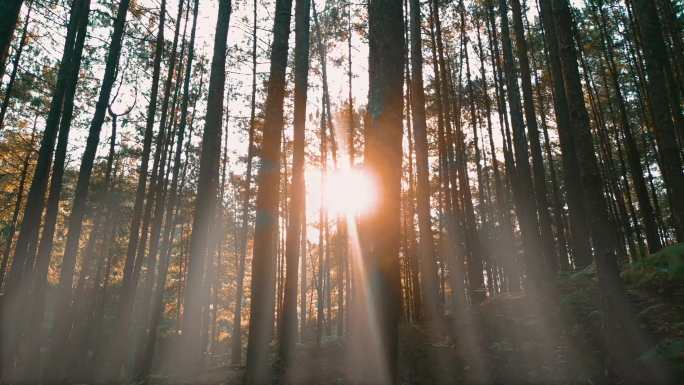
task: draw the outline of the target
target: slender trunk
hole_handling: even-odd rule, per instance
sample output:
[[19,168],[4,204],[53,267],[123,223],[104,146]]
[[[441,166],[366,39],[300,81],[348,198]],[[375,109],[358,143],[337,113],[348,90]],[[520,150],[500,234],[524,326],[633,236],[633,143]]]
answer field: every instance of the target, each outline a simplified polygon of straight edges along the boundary
[[[503,140],[503,149],[505,172],[501,179],[501,197],[498,198],[501,212],[501,222],[503,226],[503,236],[504,247],[501,252],[502,261],[507,289],[511,291],[520,291],[520,271],[517,265],[517,251],[513,227],[512,208],[512,201],[510,195],[511,177],[514,171],[514,162],[510,147],[509,123],[502,77],[501,62],[498,37],[496,33],[494,7],[493,2],[488,2],[486,24],[494,76],[495,95],[501,136]],[[494,145],[490,138],[490,147],[494,149]],[[492,133],[490,129],[489,134],[491,139]],[[515,251],[511,254],[511,249]]]
[[670,99],[662,89],[663,85],[674,87],[668,76],[672,71],[655,2],[643,0],[633,0],[634,11],[638,24],[638,29],[646,67],[648,99],[656,138],[662,159],[661,168],[670,199],[671,209],[677,241],[684,242],[684,200],[680,198],[684,195],[684,177],[679,147],[676,138],[676,128],[682,132],[683,127],[676,127],[672,117],[679,113],[676,105],[680,101]]
[[252,165],[252,159],[254,155],[255,108],[256,104],[256,76],[257,54],[257,0],[254,0],[252,6],[253,15],[252,34],[252,74],[251,97],[248,142],[248,147],[245,182],[243,197],[240,239],[240,252],[238,264],[235,305],[231,343],[231,360],[233,364],[240,364],[242,361],[242,332],[241,328],[242,318],[242,310],[244,286],[245,261],[247,252],[247,244],[249,221],[249,206],[251,195]]
[[534,190],[529,164],[529,154],[519,90],[517,80],[517,72],[514,67],[512,45],[509,30],[506,0],[500,0],[499,9],[501,20],[501,35],[503,48],[504,70],[513,131],[513,143],[515,150],[515,167],[513,185],[514,198],[520,225],[527,270],[532,284],[536,286],[543,284],[543,256],[540,247],[540,241],[537,218],[535,213]]
[[252,267],[252,294],[247,359],[246,385],[261,385],[270,381],[271,377],[268,367],[268,348],[273,322],[273,293],[274,275],[272,257],[275,246],[274,232],[277,226],[279,194],[278,189],[272,187],[280,185],[281,132],[283,125],[283,103],[285,88],[285,75],[287,63],[289,30],[292,4],[292,0],[276,0],[273,32],[273,41],[270,62],[270,75],[265,106],[265,116],[261,155],[262,159],[259,170],[256,208],[258,215],[256,223]]
[[67,227],[67,237],[59,282],[57,306],[58,311],[55,317],[55,327],[52,335],[57,337],[52,346],[52,353],[56,359],[56,354],[65,350],[67,344],[72,315],[73,280],[77,254],[88,197],[88,193],[94,161],[99,141],[100,132],[103,125],[107,108],[116,76],[120,56],[122,48],[123,38],[130,0],[121,0],[118,7],[111,42],[105,63],[106,65],[94,115],[90,126],[85,148],[82,158],[75,190],[73,203]]
[[546,183],[546,176],[541,147],[533,95],[530,65],[528,55],[528,47],[525,35],[521,7],[519,0],[511,0],[516,47],[518,56],[524,103],[524,110],[532,158],[534,179],[534,190],[539,221],[542,250],[545,256],[546,271],[551,274],[556,274],[558,270],[558,259],[552,230]]
[[[469,257],[467,261],[469,290],[469,300],[474,303],[480,303],[485,299],[486,293],[483,276],[485,251],[480,238],[480,230],[475,215],[475,211],[470,186],[470,182],[467,172],[467,148],[460,117],[462,106],[462,93],[458,95],[458,116],[456,120],[457,130],[457,153],[459,153],[459,181],[461,189],[461,195],[465,214],[466,240]],[[461,34],[461,48],[458,85],[461,84],[463,60],[466,65],[466,91],[472,99],[473,94],[465,28],[466,24],[465,9],[461,0],[460,4]],[[481,207],[488,204],[482,201],[484,196],[481,165],[480,164],[480,154],[478,144],[478,119],[475,110],[474,102],[470,102],[470,122],[472,126],[475,151],[476,172],[478,177],[478,191]]]
[[567,98],[565,94],[563,75],[561,69],[561,62],[559,54],[559,45],[557,37],[558,32],[553,17],[552,0],[540,0],[539,5],[547,53],[546,57],[549,64],[548,69],[551,75],[553,83],[554,110],[556,118],[558,134],[562,153],[562,165],[567,195],[567,203],[569,208],[570,236],[570,247],[573,253],[575,268],[582,269],[591,263],[591,248],[590,243],[591,239],[587,225],[587,215],[582,193],[583,189],[577,159],[577,155],[573,138],[574,132],[569,128],[571,123]]
[[[145,235],[140,239],[141,231],[146,235],[148,216],[148,208],[144,208],[148,171],[157,106],[163,48],[165,11],[160,13],[158,36],[155,43],[155,48],[150,101],[147,108],[146,122],[141,163],[138,172],[138,182],[129,235],[125,262],[123,270],[122,297],[119,305],[118,320],[117,326],[120,336],[127,336],[133,311],[133,304],[142,258],[138,249],[145,246],[146,239]],[[177,17],[177,23],[165,86],[159,132],[158,136],[162,138],[166,120],[166,113],[176,61],[176,51],[180,21]],[[118,338],[113,341],[112,350],[113,357],[111,363],[113,372],[106,376],[118,376],[119,370],[124,363],[125,354],[128,350],[128,338]],[[156,162],[154,162],[153,176],[153,180],[156,174]],[[154,179],[150,186],[150,191],[154,187]],[[160,151],[158,139],[156,152]],[[152,203],[148,199],[147,206],[150,207]],[[182,7],[182,0],[178,7]],[[192,61],[189,56],[188,62]]]
[[[31,295],[33,300],[29,325],[30,330],[40,330],[44,315],[46,295],[45,291],[48,284],[47,277],[53,246],[53,240],[56,226],[65,169],[69,135],[74,107],[74,101],[83,47],[85,42],[88,19],[88,14],[90,10],[90,1],[86,1],[81,4],[83,13],[81,17],[75,48],[74,66],[72,76],[66,90],[54,162],[45,215],[45,220],[32,277],[32,291]],[[33,333],[31,338],[29,355],[31,364],[29,368],[29,375],[40,374],[40,355],[41,333]]]
[[603,194],[603,184],[595,153],[588,114],[584,102],[571,23],[572,17],[569,3],[565,0],[553,0],[553,9],[559,48],[559,54],[569,112],[570,122],[569,128],[573,133],[588,215],[587,222],[592,235],[603,313],[606,317],[604,327],[606,347],[611,359],[608,369],[633,380],[637,378],[652,378],[657,384],[668,374],[664,371],[643,370],[634,365],[635,358],[644,351],[644,335],[630,311],[629,306],[624,295],[617,264],[617,244],[605,198]]
[[218,184],[223,113],[223,106],[226,71],[226,56],[228,28],[231,12],[231,0],[220,0],[208,90],[205,126],[202,140],[198,186],[190,245],[190,257],[188,263],[188,275],[184,297],[184,306],[182,330],[182,355],[184,359],[181,366],[186,375],[194,375],[199,370],[202,356],[201,330],[202,305],[207,294],[204,289],[203,276],[208,256],[209,235],[214,222]]
[[[299,342],[303,343],[306,337],[305,333],[307,329],[307,323],[308,319],[307,310],[307,299],[306,297],[308,288],[307,273],[307,263],[308,245],[306,211],[306,203],[304,200],[301,211],[302,215],[301,227],[300,254],[301,258],[300,265],[300,321]],[[302,195],[306,196],[306,192]]]
[[415,146],[417,187],[416,192],[419,231],[418,256],[422,281],[422,297],[421,302],[424,307],[421,312],[427,320],[436,322],[441,318],[441,312],[438,293],[438,282],[436,265],[434,261],[434,249],[430,208],[430,195],[427,132],[423,78],[422,68],[423,64],[422,49],[420,4],[418,0],[411,0],[410,15],[410,23],[411,81],[410,87],[411,95],[410,105],[412,114],[413,141]]
[[[62,57],[55,87],[52,96],[36,164],[31,181],[21,226],[15,248],[11,266],[7,280],[5,292],[7,296],[3,303],[8,305],[28,288],[25,276],[33,267],[33,263],[38,240],[41,219],[45,205],[45,194],[48,184],[54,149],[56,143],[65,95],[69,82],[74,77],[73,73],[76,39],[82,14],[82,1],[72,7],[70,14]],[[10,311],[2,312],[7,315],[14,314]]]
[[[47,275],[61,189],[68,138],[81,59],[86,32],[90,2],[86,0],[75,4],[72,11],[65,49],[62,65],[69,69],[60,69],[60,76],[52,103],[37,163],[27,201],[22,227],[17,244],[7,287],[7,313],[15,331],[7,344],[7,359],[11,359],[16,352],[16,343],[22,332],[31,333],[27,334],[31,351],[36,352],[40,344],[39,332],[45,306],[44,289],[47,282]],[[47,181],[47,171],[40,167],[50,167],[54,140],[46,138],[52,133],[52,128],[58,128],[59,137],[53,170],[42,237],[35,266],[38,229],[44,205],[43,196]],[[39,373],[35,371],[25,372],[27,378],[34,381],[38,379]],[[18,307],[22,301],[32,300],[32,307]],[[34,364],[37,355],[30,354],[26,358],[28,363]],[[23,231],[30,224],[37,227]],[[34,179],[42,176],[46,177],[44,181]],[[30,320],[27,324],[23,323],[26,317]],[[22,297],[30,292],[31,297]],[[23,280],[13,282],[14,278]],[[55,101],[61,105],[54,105]],[[43,153],[50,150],[50,154]]]
[[12,41],[22,5],[24,0],[5,0],[0,5],[0,15],[4,15],[0,19],[0,78],[4,77],[6,61]]
[[[634,137],[632,128],[628,114],[625,100],[623,94],[618,72],[614,57],[614,48],[612,37],[607,33],[605,24],[599,24],[606,50],[605,51],[608,64],[608,68],[616,98],[619,113],[620,127],[624,138],[630,172],[636,193],[639,205],[639,211],[643,223],[650,252],[658,251],[662,246],[658,234],[657,225],[655,220],[653,208],[650,202],[641,164],[641,157]],[[607,19],[605,13],[602,2],[598,0],[597,5],[602,23],[607,23]]]
[[286,371],[290,369],[293,362],[295,345],[298,339],[297,334],[297,288],[300,253],[302,224],[304,218],[305,183],[304,179],[306,104],[307,97],[309,62],[309,22],[310,0],[297,0],[295,7],[295,46],[294,53],[295,57],[294,132],[291,199],[289,209],[289,220],[287,232],[285,255],[287,269],[280,329],[279,356]]
[[[375,348],[381,359],[379,368],[374,360],[363,361],[364,354],[359,354],[358,372],[365,383],[382,384],[398,384],[398,346],[397,342],[401,295],[399,263],[398,257],[400,240],[400,201],[402,164],[402,133],[404,66],[404,30],[401,1],[372,0],[369,4],[369,104],[370,117],[367,136],[368,140],[367,163],[370,172],[377,178],[378,194],[382,198],[378,206],[370,213],[364,226],[370,233],[366,240],[368,254],[363,257],[368,277],[374,277],[374,282],[366,299],[377,314],[367,314],[370,324],[376,323],[378,330],[364,324],[358,331],[358,348]],[[378,334],[371,331],[381,330]],[[378,339],[375,346],[373,339]]]
[[[18,72],[20,60],[27,41],[28,28],[33,4],[33,1],[29,1],[27,13],[19,42],[13,61],[13,66],[11,74],[5,90],[4,98],[1,106],[0,107],[0,131],[4,126],[5,115],[7,111],[12,93],[14,83]],[[0,66],[4,65],[4,60],[0,57]],[[2,73],[0,72],[0,78]]]
[[3,253],[2,260],[0,267],[0,290],[2,288],[12,246],[18,220],[23,200],[30,163],[32,157],[34,152],[34,148],[38,115],[35,116],[29,147],[24,157],[16,194],[17,194],[13,210],[12,218],[7,231],[7,236]]

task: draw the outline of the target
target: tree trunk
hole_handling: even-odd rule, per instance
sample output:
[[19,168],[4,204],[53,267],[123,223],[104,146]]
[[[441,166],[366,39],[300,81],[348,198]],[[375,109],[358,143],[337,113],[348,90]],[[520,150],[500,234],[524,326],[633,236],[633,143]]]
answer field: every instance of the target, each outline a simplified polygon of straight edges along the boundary
[[[74,101],[80,68],[80,62],[85,41],[88,22],[88,14],[90,10],[90,1],[86,0],[80,5],[82,14],[79,23],[79,28],[75,46],[74,67],[72,71],[72,76],[66,90],[59,133],[46,209],[44,224],[32,277],[32,290],[31,294],[33,302],[31,309],[31,315],[28,330],[40,330],[40,326],[43,322],[45,307],[45,293],[48,283],[48,271],[52,253],[54,236],[58,213],[67,153],[69,136],[74,107]],[[40,374],[40,355],[41,333],[33,332],[31,336],[29,359],[31,363],[28,373],[29,375]]]
[[280,186],[280,169],[281,135],[283,124],[283,103],[285,88],[285,75],[287,63],[289,30],[292,4],[292,0],[277,0],[275,7],[274,33],[270,61],[270,74],[265,105],[265,116],[260,169],[259,167],[257,201],[256,205],[257,217],[255,231],[252,267],[252,294],[247,359],[246,385],[261,385],[270,381],[271,377],[268,367],[268,345],[272,335],[273,315],[273,292],[274,276],[272,256],[275,249],[274,233],[277,226],[278,214],[279,190],[273,186]]
[[430,192],[428,154],[427,133],[422,65],[423,65],[421,28],[421,17],[420,4],[418,0],[411,0],[410,14],[411,88],[411,103],[413,139],[415,145],[417,186],[416,192],[419,231],[418,256],[422,281],[422,313],[427,321],[436,322],[441,318],[441,312],[438,294],[438,282],[436,265],[434,259],[434,251],[430,207]]
[[676,128],[672,118],[678,112],[676,107],[661,87],[668,86],[669,81],[668,75],[672,70],[669,60],[655,2],[646,0],[633,0],[634,12],[637,19],[639,35],[646,67],[648,99],[656,138],[662,159],[661,168],[670,199],[672,213],[676,236],[679,242],[684,242],[684,200],[680,198],[684,195],[684,178],[679,148],[676,138]]
[[553,0],[553,10],[559,49],[559,56],[570,118],[569,122],[577,152],[578,163],[581,174],[589,226],[592,236],[601,297],[601,304],[604,316],[604,327],[606,346],[610,359],[608,369],[633,380],[639,378],[652,378],[656,384],[666,376],[667,372],[644,371],[634,365],[635,358],[644,351],[643,334],[630,311],[629,306],[624,295],[617,265],[617,247],[614,229],[603,193],[603,185],[596,157],[590,127],[589,118],[584,102],[571,23],[572,18],[569,3],[565,0]]
[[537,286],[542,284],[544,279],[542,273],[543,259],[538,229],[538,224],[535,212],[534,191],[530,172],[528,147],[523,118],[523,113],[517,81],[517,72],[514,67],[512,47],[508,24],[507,5],[505,0],[500,0],[499,9],[501,20],[501,36],[503,45],[504,71],[507,88],[507,93],[511,116],[511,121],[513,129],[513,143],[515,150],[515,168],[513,184],[513,190],[523,243],[527,269],[532,285]]
[[231,336],[231,360],[233,364],[241,364],[242,360],[242,330],[241,330],[244,283],[245,262],[247,251],[247,244],[249,220],[249,211],[251,192],[252,168],[252,159],[254,155],[255,108],[256,106],[256,76],[257,54],[257,0],[253,0],[252,55],[252,74],[251,99],[248,141],[248,150],[246,163],[246,172],[242,206],[242,212],[240,238],[240,254],[238,262],[235,307],[234,311],[233,328]]
[[86,146],[83,154],[78,176],[71,213],[68,222],[67,237],[59,282],[57,306],[58,312],[55,317],[55,326],[53,334],[57,338],[52,345],[51,353],[55,355],[65,350],[68,338],[72,315],[71,303],[73,295],[72,290],[74,272],[84,217],[86,209],[91,174],[99,141],[100,132],[103,125],[108,104],[115,79],[122,47],[126,19],[130,2],[129,0],[121,0],[118,7],[111,42],[105,63],[106,65],[98,99],[86,142]]
[[[606,57],[611,82],[614,89],[619,114],[620,128],[624,138],[630,172],[639,204],[639,211],[644,227],[649,248],[651,252],[658,251],[662,246],[658,233],[657,225],[655,219],[653,208],[650,202],[641,164],[641,158],[633,133],[627,110],[626,104],[620,83],[619,74],[615,61],[614,54],[614,46],[612,38],[608,33],[606,29],[606,24],[599,24],[601,35],[602,47]],[[607,23],[607,19],[602,1],[598,0],[596,5],[601,23]],[[627,189],[625,193],[630,193]]]
[[546,272],[555,275],[558,271],[558,258],[553,237],[546,184],[546,176],[541,147],[533,95],[530,65],[528,55],[528,48],[525,35],[521,8],[519,0],[511,0],[515,38],[520,71],[524,104],[524,110],[528,133],[533,166],[534,182],[534,188],[543,251],[545,256]]
[[4,77],[6,62],[18,19],[23,2],[23,0],[5,0],[0,5],[0,14],[3,15],[0,19],[0,79]]
[[203,275],[207,258],[211,229],[214,224],[218,184],[223,114],[223,107],[226,71],[226,54],[228,29],[231,12],[231,0],[221,0],[219,4],[214,46],[208,90],[205,126],[202,140],[198,186],[190,245],[190,256],[188,264],[188,276],[184,298],[184,306],[182,332],[182,368],[185,375],[195,375],[199,369],[202,357],[201,330],[202,304],[207,294],[204,289]]
[[[9,304],[14,295],[29,287],[20,285],[27,283],[23,276],[33,268],[33,260],[36,250],[41,219],[45,205],[45,194],[48,184],[54,149],[58,133],[64,98],[68,83],[73,77],[73,72],[76,38],[82,14],[80,2],[72,7],[61,61],[57,78],[57,82],[53,92],[39,151],[27,198],[27,202],[8,277],[5,292],[7,297],[3,304]],[[3,313],[8,315],[13,313],[8,311]]]
[[[6,87],[3,101],[0,107],[0,131],[4,126],[5,117],[9,104],[13,87],[19,67],[20,60],[25,46],[27,42],[27,37],[28,29],[33,3],[33,1],[29,1],[27,13],[19,42],[19,45],[14,56],[12,72],[11,72],[9,80]],[[0,66],[4,65],[4,60],[0,57]],[[2,76],[2,72],[0,72],[0,79]]]
[[0,267],[0,289],[2,289],[7,266],[8,266],[9,258],[20,212],[22,205],[28,174],[30,162],[34,152],[34,148],[38,115],[34,119],[34,123],[28,149],[23,159],[18,188],[11,221],[7,233],[7,237],[3,253],[2,260]]
[[554,109],[562,154],[562,164],[567,196],[567,202],[569,209],[570,229],[570,246],[574,258],[575,268],[582,269],[591,263],[591,256],[590,237],[586,222],[586,215],[582,194],[582,188],[572,130],[569,129],[570,119],[568,108],[568,104],[565,93],[560,59],[556,25],[553,19],[553,13],[551,0],[540,0],[539,4],[542,24],[544,29],[545,46],[547,51],[546,57],[549,64],[549,71],[553,80]]
[[[402,169],[402,137],[404,56],[404,28],[402,14],[402,5],[400,1],[371,0],[369,4],[369,99],[370,125],[367,129],[368,147],[366,162],[370,173],[376,180],[380,199],[377,206],[369,213],[365,226],[370,233],[366,240],[367,247],[363,262],[366,267],[366,281],[360,284],[369,285],[368,298],[363,299],[378,313],[365,315],[370,319],[357,332],[357,349],[377,349],[374,353],[379,354],[380,362],[359,358],[357,369],[363,384],[398,384],[398,370],[397,366],[398,350],[397,342],[401,295],[398,254],[400,235],[400,188]],[[374,323],[379,329],[372,329]],[[370,331],[379,330],[377,334]]]
[[304,218],[305,182],[304,178],[306,106],[308,83],[309,61],[309,22],[310,0],[297,0],[295,7],[295,58],[294,131],[292,181],[289,220],[287,232],[285,255],[287,269],[285,281],[284,296],[279,334],[279,356],[285,371],[285,382],[289,377],[288,370],[292,369],[297,338],[297,293],[298,273],[302,232],[302,223]]
[[[65,120],[60,127],[62,112],[68,110],[69,105],[73,106],[73,95],[78,77],[78,68],[80,64],[81,52],[87,21],[88,1],[80,1],[72,6],[63,54],[54,91],[38,156],[27,198],[27,202],[5,290],[5,299],[2,304],[3,335],[11,337],[4,340],[1,345],[3,359],[9,363],[14,357],[17,342],[22,330],[24,310],[29,310],[22,306],[22,302],[29,299],[26,295],[31,291],[34,278],[40,267],[34,264],[41,218],[45,204],[44,197],[48,182],[48,177],[58,132],[64,133],[70,122]],[[41,313],[43,307],[38,303]],[[66,137],[62,140],[66,146]]]

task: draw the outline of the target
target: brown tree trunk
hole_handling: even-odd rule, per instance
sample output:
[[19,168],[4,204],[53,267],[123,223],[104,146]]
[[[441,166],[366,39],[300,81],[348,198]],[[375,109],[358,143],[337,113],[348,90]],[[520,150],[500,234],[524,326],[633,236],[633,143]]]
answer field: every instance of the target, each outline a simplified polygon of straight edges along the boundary
[[678,241],[684,241],[684,198],[684,177],[679,147],[676,138],[676,129],[682,130],[681,126],[676,128],[672,117],[679,112],[662,87],[668,87],[669,79],[668,74],[671,74],[672,70],[668,57],[660,21],[656,7],[655,2],[646,0],[633,0],[634,11],[638,24],[638,29],[646,67],[648,99],[656,138],[662,159],[661,169],[669,195],[676,236]]
[[305,144],[306,104],[307,98],[309,63],[309,22],[310,0],[297,0],[295,7],[295,47],[294,51],[295,59],[294,131],[292,181],[289,220],[287,232],[285,255],[287,268],[285,282],[283,308],[279,333],[279,356],[285,371],[285,382],[289,379],[288,371],[293,363],[294,351],[297,340],[297,289],[299,262],[301,251],[302,224],[304,220],[305,184],[304,176],[305,156]]
[[3,251],[2,260],[0,267],[0,290],[2,288],[7,267],[18,220],[24,196],[24,192],[26,185],[30,163],[34,150],[37,123],[38,115],[35,116],[29,147],[24,157],[20,174],[19,183],[17,189],[17,194],[13,210],[12,218],[7,231],[7,237],[5,241],[5,246]]
[[247,359],[247,369],[245,381],[247,385],[261,385],[270,381],[272,375],[268,369],[268,345],[272,336],[274,292],[273,287],[275,277],[272,256],[275,248],[274,234],[278,224],[279,189],[273,186],[280,186],[280,169],[281,135],[283,124],[283,103],[285,88],[285,75],[287,63],[289,30],[292,4],[292,0],[276,0],[273,32],[273,41],[270,60],[270,74],[265,105],[265,116],[260,165],[258,179],[258,189],[256,207],[258,217],[256,222],[252,268],[252,292]]
[[521,8],[519,0],[511,0],[514,30],[520,71],[524,104],[524,110],[532,158],[534,179],[534,189],[543,251],[545,256],[546,272],[553,274],[557,273],[559,264],[553,237],[546,184],[546,176],[541,147],[533,95],[530,65],[528,55],[528,48],[525,35]]
[[567,201],[569,209],[570,235],[569,243],[574,258],[575,268],[580,269],[585,267],[591,263],[590,235],[586,223],[586,210],[584,206],[582,195],[582,188],[572,130],[569,129],[570,119],[567,100],[565,94],[560,61],[556,26],[554,22],[551,0],[540,0],[539,4],[542,24],[543,25],[548,69],[553,80],[554,111],[556,117],[557,127],[562,153],[562,165],[567,195]]
[[226,54],[228,29],[231,13],[231,0],[221,0],[219,3],[214,46],[208,90],[206,116],[201,148],[200,165],[195,213],[190,244],[190,256],[188,264],[188,275],[184,297],[184,306],[182,330],[182,349],[184,361],[181,365],[185,369],[183,374],[190,375],[196,374],[200,369],[203,349],[201,335],[202,304],[208,294],[205,289],[203,276],[208,257],[208,252],[211,230],[214,224],[218,188],[219,166],[220,161],[224,95],[226,71]]
[[534,198],[534,189],[529,164],[529,154],[519,90],[517,80],[517,72],[514,67],[511,39],[509,31],[506,0],[500,0],[499,9],[501,20],[501,35],[503,48],[504,70],[513,131],[513,143],[515,150],[515,175],[512,186],[520,226],[527,269],[532,285],[541,285],[544,279],[542,275],[544,262],[540,243]]
[[602,309],[605,317],[603,322],[606,346],[610,359],[608,366],[609,370],[633,381],[639,378],[650,378],[653,383],[663,383],[668,374],[664,371],[643,370],[635,364],[635,358],[642,353],[645,344],[643,331],[640,330],[624,295],[617,265],[617,246],[612,224],[603,191],[603,185],[591,135],[589,118],[584,102],[571,23],[572,18],[569,3],[565,0],[553,0],[553,9],[559,48],[559,56],[569,110],[570,123],[569,128],[573,133],[588,215],[588,224],[592,235],[595,259],[597,267]]
[[4,15],[0,19],[0,78],[4,77],[6,61],[8,56],[10,46],[12,42],[16,25],[17,24],[21,8],[24,0],[5,0],[0,5],[0,15]]
[[72,287],[78,249],[88,197],[88,193],[94,161],[99,141],[100,132],[104,123],[107,108],[115,80],[122,48],[123,38],[128,10],[130,4],[130,0],[121,0],[118,6],[111,42],[106,59],[106,65],[94,114],[90,127],[76,185],[71,213],[68,222],[67,237],[60,275],[57,313],[55,317],[55,327],[52,334],[57,338],[53,342],[51,352],[58,362],[58,352],[64,352],[68,342],[69,331],[72,321],[72,306],[73,292]]
[[[12,93],[14,83],[18,72],[20,60],[27,41],[27,36],[29,23],[33,4],[33,1],[29,1],[27,13],[18,46],[14,56],[12,72],[11,72],[9,80],[5,89],[5,92],[2,104],[0,107],[0,131],[4,126],[5,115],[7,111]],[[0,56],[0,68],[4,68],[4,61]],[[0,72],[1,77],[3,72]]]
[[430,190],[426,117],[422,65],[423,67],[420,4],[418,0],[411,0],[410,13],[411,89],[411,104],[413,136],[416,156],[416,196],[418,216],[419,237],[418,244],[418,257],[422,282],[422,297],[421,302],[424,307],[421,312],[427,321],[436,322],[441,318],[441,312],[438,294],[438,281],[436,265],[434,259],[434,249],[430,209]]
[[370,125],[367,129],[368,147],[366,162],[370,172],[376,179],[380,201],[369,215],[365,226],[370,233],[367,239],[367,254],[364,260],[368,277],[373,277],[373,284],[366,282],[371,288],[366,299],[371,307],[377,310],[377,315],[368,314],[370,323],[376,322],[381,332],[372,334],[367,324],[358,332],[359,344],[370,337],[378,339],[377,347],[383,367],[378,367],[368,360],[359,363],[357,368],[364,384],[398,384],[397,360],[398,356],[397,342],[401,295],[398,258],[400,229],[400,194],[402,151],[402,133],[404,66],[404,30],[401,1],[372,0],[369,5],[369,99]]

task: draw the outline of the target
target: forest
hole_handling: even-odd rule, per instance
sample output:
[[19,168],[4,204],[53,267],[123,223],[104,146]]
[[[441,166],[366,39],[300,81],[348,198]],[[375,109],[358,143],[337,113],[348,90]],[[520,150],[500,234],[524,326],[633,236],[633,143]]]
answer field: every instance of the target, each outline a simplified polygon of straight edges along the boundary
[[0,384],[299,385],[673,385],[684,384],[684,0],[0,0]]

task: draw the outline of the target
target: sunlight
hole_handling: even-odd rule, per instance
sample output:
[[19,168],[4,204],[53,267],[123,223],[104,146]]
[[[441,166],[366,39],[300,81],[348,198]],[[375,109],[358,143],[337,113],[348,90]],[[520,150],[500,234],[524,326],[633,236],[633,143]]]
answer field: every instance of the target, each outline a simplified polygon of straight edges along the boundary
[[328,180],[326,206],[332,214],[356,215],[365,213],[375,206],[377,197],[377,190],[373,178],[363,171],[356,169],[342,169],[334,172],[329,175]]
[[[377,204],[377,187],[373,178],[364,171],[360,169],[355,169],[346,168],[332,171],[326,176],[325,186],[322,185],[319,171],[311,171],[307,172],[307,180],[308,184],[307,195],[312,198],[310,210],[316,210],[323,204],[331,216],[341,215],[354,216],[369,212]],[[323,200],[321,203],[321,191],[324,187]]]

